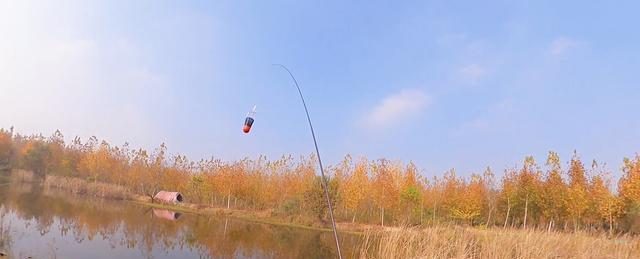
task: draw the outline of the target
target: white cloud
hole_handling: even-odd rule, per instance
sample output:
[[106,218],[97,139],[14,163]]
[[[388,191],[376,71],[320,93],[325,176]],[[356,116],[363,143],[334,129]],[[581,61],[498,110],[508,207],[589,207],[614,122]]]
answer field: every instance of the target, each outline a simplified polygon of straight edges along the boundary
[[585,42],[576,40],[574,39],[563,37],[558,37],[552,41],[550,49],[550,53],[557,56],[561,55],[572,49],[580,46],[586,44]]
[[421,90],[415,89],[405,89],[397,93],[392,94],[384,98],[379,104],[374,107],[367,117],[368,121],[367,122],[371,127],[378,128],[384,128],[394,123],[399,122],[419,113],[431,103],[431,97]]

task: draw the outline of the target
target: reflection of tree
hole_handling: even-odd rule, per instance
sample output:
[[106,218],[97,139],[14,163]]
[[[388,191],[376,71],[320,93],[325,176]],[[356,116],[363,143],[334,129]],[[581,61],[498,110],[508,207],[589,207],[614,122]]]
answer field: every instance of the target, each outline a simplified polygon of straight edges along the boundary
[[2,207],[0,207],[0,252],[6,253],[11,250],[12,240],[10,235],[9,228],[6,224],[5,221],[6,210]]
[[331,249],[324,245],[323,244],[320,233],[317,233],[310,238],[309,242],[307,242],[306,246],[299,250],[299,254],[296,258],[336,258],[336,256]]
[[[111,248],[122,247],[138,250],[143,257],[153,257],[153,254],[164,253],[174,250],[192,250],[204,257],[217,257],[228,258],[232,257],[305,258],[322,258],[333,257],[331,234],[295,228],[252,223],[238,220],[208,216],[188,214],[182,216],[176,222],[153,217],[147,207],[131,203],[95,200],[70,196],[50,190],[44,190],[44,193],[32,192],[25,186],[13,186],[9,188],[0,188],[0,201],[4,207],[26,223],[35,221],[34,231],[46,230],[62,236],[72,235],[79,245],[86,240],[105,240]],[[348,248],[359,241],[357,237],[347,238],[343,241]]]

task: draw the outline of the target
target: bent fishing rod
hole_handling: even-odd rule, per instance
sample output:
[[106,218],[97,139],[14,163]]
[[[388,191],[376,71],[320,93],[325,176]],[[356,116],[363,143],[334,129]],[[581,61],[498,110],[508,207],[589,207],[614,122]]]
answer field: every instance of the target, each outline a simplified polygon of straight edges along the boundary
[[289,74],[293,81],[298,91],[300,97],[302,101],[308,121],[314,143],[320,169],[321,175],[321,182],[326,200],[328,205],[329,214],[332,225],[333,232],[336,245],[338,258],[342,259],[339,240],[338,237],[336,225],[334,218],[333,211],[328,189],[325,175],[323,167],[315,134],[306,103],[301,90],[299,86],[297,81],[289,69],[285,66],[281,64],[273,64],[274,66],[278,66],[284,69]]

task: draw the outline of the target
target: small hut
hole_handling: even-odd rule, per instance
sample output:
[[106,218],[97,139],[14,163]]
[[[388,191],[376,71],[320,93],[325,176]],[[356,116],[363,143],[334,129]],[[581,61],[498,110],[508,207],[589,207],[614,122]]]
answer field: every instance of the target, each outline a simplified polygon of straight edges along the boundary
[[178,192],[159,191],[154,197],[154,200],[156,200],[164,203],[175,204],[183,202],[183,196]]

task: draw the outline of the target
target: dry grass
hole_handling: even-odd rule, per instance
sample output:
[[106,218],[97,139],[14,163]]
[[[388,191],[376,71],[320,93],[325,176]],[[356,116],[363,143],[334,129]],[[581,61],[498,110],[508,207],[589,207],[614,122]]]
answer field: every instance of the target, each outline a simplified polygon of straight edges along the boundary
[[44,186],[64,189],[68,190],[74,194],[81,195],[86,195],[119,200],[126,200],[131,198],[130,193],[124,188],[120,186],[112,184],[88,181],[79,178],[65,177],[61,177],[48,175],[44,182]]
[[485,230],[457,227],[434,227],[425,229],[407,228],[388,229],[381,231],[367,231],[360,253],[360,258],[515,258],[640,258],[640,239],[624,236],[611,239],[604,235],[596,236],[584,233],[571,233],[547,232],[531,230],[511,230],[493,229]]

